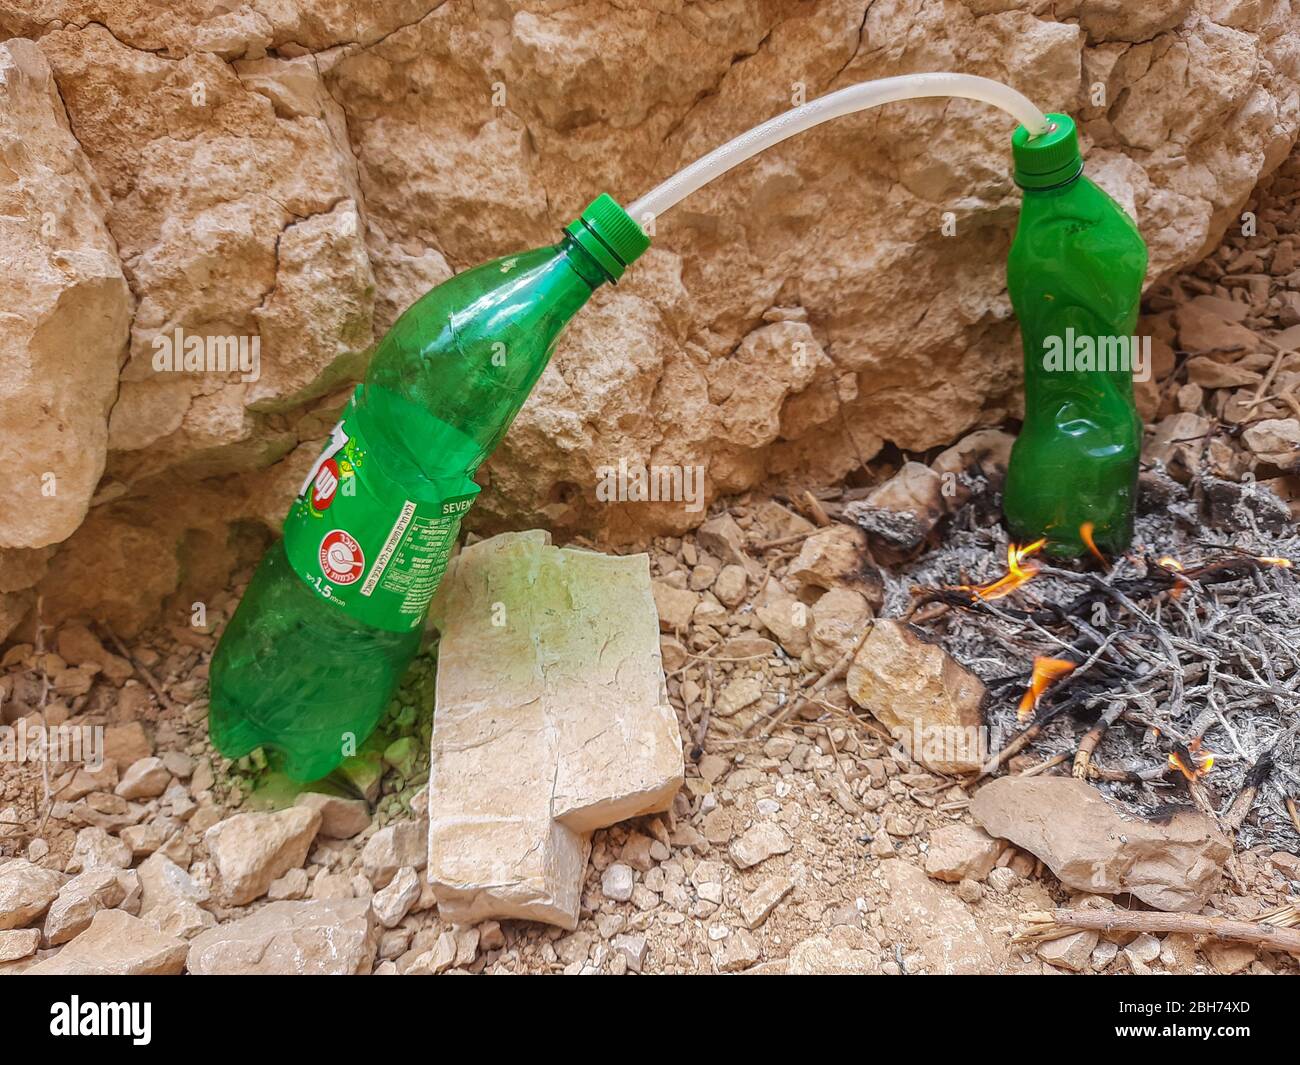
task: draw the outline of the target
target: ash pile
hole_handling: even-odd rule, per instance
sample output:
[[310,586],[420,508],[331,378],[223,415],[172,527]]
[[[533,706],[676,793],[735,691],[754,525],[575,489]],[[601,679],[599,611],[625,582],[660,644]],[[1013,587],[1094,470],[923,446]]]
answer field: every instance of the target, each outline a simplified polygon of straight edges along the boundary
[[1300,833],[1295,804],[1300,788],[1300,589],[1293,560],[1300,559],[1300,539],[1286,503],[1256,481],[1229,482],[1199,467],[1183,485],[1156,459],[1140,478],[1140,513],[1134,547],[1122,557],[1057,564],[1043,560],[1039,545],[1008,544],[998,521],[997,472],[965,479],[970,498],[957,510],[939,545],[913,562],[881,568],[886,580],[885,616],[898,616],[934,640],[985,683],[989,751],[982,772],[1068,772],[1088,780],[1135,813],[1150,817],[1179,805],[1195,805],[1237,836],[1238,844],[1293,848]]

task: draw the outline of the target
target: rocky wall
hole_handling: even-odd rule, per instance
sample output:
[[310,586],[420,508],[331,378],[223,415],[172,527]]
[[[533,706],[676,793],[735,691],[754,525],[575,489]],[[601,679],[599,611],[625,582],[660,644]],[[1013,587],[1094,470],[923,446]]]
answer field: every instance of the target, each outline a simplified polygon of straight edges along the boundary
[[[0,308],[0,428],[8,448],[10,493],[0,513],[0,637],[31,617],[38,593],[46,620],[83,613],[133,632],[176,593],[218,589],[275,526],[374,343],[404,306],[443,277],[496,255],[548,242],[600,190],[627,202],[715,145],[798,102],[864,79],[925,70],[962,70],[1008,81],[1046,108],[1079,116],[1090,173],[1135,214],[1150,246],[1152,279],[1204,256],[1233,221],[1254,185],[1289,153],[1300,123],[1300,29],[1289,0],[1076,0],[662,1],[652,5],[338,0],[0,1]],[[479,528],[545,527],[627,540],[703,520],[698,505],[597,502],[602,466],[703,466],[707,499],[769,481],[832,482],[889,444],[920,452],[1016,414],[1019,351],[1002,272],[1019,200],[1009,175],[1007,116],[971,101],[923,101],[840,119],[768,151],[658,220],[653,247],[617,287],[600,292],[574,324],[501,450],[485,468]]]

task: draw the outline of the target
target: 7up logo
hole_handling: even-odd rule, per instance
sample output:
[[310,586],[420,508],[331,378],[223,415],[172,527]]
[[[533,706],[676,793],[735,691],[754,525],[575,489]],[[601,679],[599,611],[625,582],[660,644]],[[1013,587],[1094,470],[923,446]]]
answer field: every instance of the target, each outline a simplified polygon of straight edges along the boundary
[[311,484],[311,505],[318,511],[323,511],[328,508],[340,483],[340,477],[339,468],[336,461],[331,458],[321,464]]
[[322,511],[329,507],[339,486],[340,480],[340,472],[338,464],[334,457],[348,444],[349,437],[344,428],[344,423],[341,419],[331,430],[330,440],[308,473],[300,489],[299,496],[304,496],[311,490],[310,502],[315,510]]

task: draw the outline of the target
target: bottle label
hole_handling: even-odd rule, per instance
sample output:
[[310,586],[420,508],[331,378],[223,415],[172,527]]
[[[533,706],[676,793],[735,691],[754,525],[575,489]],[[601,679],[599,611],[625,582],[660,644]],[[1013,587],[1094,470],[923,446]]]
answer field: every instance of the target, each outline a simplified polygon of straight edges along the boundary
[[447,566],[463,515],[470,509],[479,487],[466,479],[463,492],[444,498],[413,499],[408,490],[387,476],[369,450],[354,413],[355,395],[308,474],[284,524],[284,544],[292,568],[318,594],[363,623],[390,631],[405,632],[419,627]]

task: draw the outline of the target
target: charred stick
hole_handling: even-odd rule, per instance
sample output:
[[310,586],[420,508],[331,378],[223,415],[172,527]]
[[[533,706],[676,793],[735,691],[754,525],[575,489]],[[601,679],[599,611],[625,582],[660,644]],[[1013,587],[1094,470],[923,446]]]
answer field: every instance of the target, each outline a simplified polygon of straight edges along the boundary
[[1164,652],[1170,665],[1173,686],[1169,712],[1171,717],[1178,717],[1183,701],[1183,688],[1180,663],[1176,652],[1163,628],[1141,609],[1124,590],[1106,582],[1093,574],[1075,574],[1071,571],[1044,565],[1040,570],[1051,575],[1081,578],[1090,584],[1095,591],[1108,598],[1146,624]]
[[919,601],[912,604],[906,612],[900,618],[900,623],[921,625],[937,619],[950,611],[952,607],[945,603],[932,603],[923,608]]
[[1075,778],[1086,779],[1092,755],[1105,733],[1119,718],[1127,707],[1123,702],[1117,701],[1111,703],[1093,726],[1080,741],[1073,762],[1072,774]]
[[1014,738],[994,756],[985,763],[976,777],[976,782],[996,771],[1017,754],[1028,746],[1039,736],[1050,717],[1044,716]]
[[1234,835],[1240,828],[1253,806],[1259,790],[1267,780],[1275,766],[1271,750],[1260,757],[1247,773],[1242,787],[1233,800],[1222,820],[1223,827]]
[[1081,692],[1060,700],[1046,709],[1040,709],[1034,722],[985,763],[975,778],[976,782],[996,771],[1010,759],[1023,750],[1041,734],[1045,726],[1057,717],[1064,713],[1085,705],[1089,701],[1096,698],[1095,693]]
[[1190,777],[1184,776],[1184,781],[1187,787],[1189,794],[1197,808],[1214,822],[1224,828],[1203,785],[1198,777]]
[[1168,766],[1160,764],[1139,770],[1130,770],[1110,769],[1100,766],[1095,763],[1090,763],[1088,770],[1089,779],[1118,783],[1143,784],[1162,779],[1168,772]]

